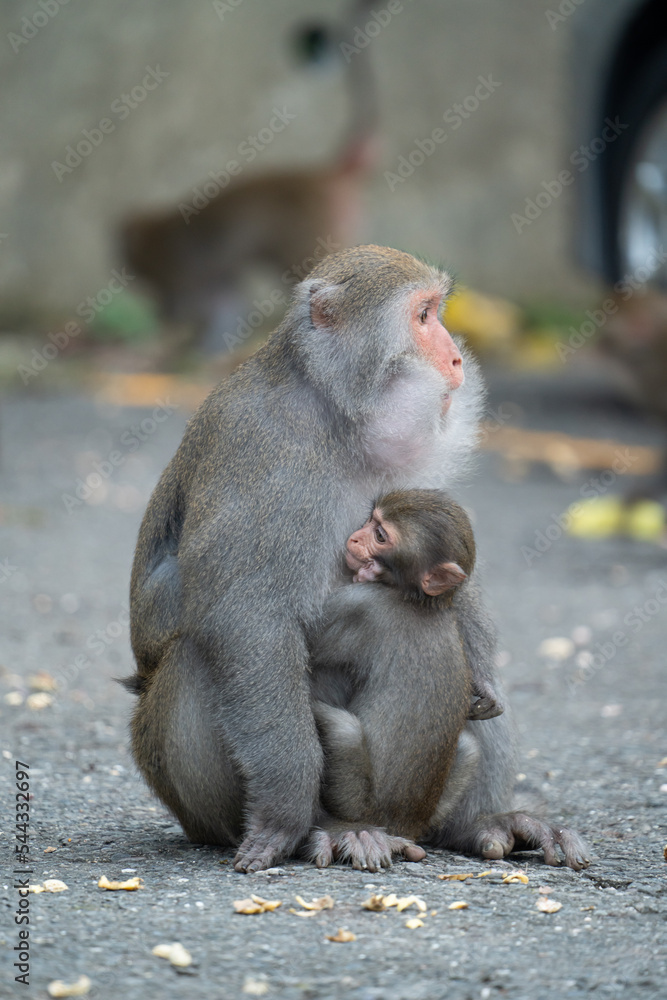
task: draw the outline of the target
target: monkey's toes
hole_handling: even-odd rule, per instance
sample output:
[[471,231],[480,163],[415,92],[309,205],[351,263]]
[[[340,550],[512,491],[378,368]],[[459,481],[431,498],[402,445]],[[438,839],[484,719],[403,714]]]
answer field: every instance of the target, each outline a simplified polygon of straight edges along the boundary
[[355,869],[368,871],[374,873],[390,867],[395,856],[403,856],[407,861],[420,862],[426,855],[424,849],[404,838],[391,836],[381,829],[372,827],[352,829],[345,829],[344,824],[333,823],[330,828],[321,828],[313,830],[305,847],[305,854],[319,867],[326,867],[334,861],[348,863]]
[[259,828],[252,831],[244,840],[238,848],[234,861],[234,867],[236,871],[247,873],[253,873],[272,866],[287,854],[291,845],[292,838],[283,832]]
[[416,862],[423,860],[426,856],[426,851],[417,845],[410,842],[407,842],[403,852],[404,857],[409,861]]
[[564,864],[576,871],[578,871],[589,866],[591,862],[589,855],[590,853],[585,841],[574,831],[567,828],[554,828],[554,833],[557,841],[564,855]]
[[502,842],[499,840],[488,840],[483,846],[481,851],[483,858],[490,860],[499,860],[511,852],[511,848],[506,841]]
[[574,831],[546,823],[537,818],[524,813],[516,812],[493,817],[490,825],[479,832],[477,840],[480,852],[488,860],[498,860],[515,850],[528,849],[539,849],[543,851],[545,863],[551,866],[559,866],[563,864],[575,870],[580,870],[590,864],[587,847],[582,839]]

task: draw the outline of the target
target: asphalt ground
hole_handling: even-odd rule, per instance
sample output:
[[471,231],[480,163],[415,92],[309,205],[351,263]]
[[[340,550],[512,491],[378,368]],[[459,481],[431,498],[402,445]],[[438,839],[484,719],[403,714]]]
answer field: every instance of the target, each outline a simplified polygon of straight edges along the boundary
[[[487,597],[501,630],[500,664],[522,737],[518,792],[542,801],[546,816],[579,829],[593,847],[594,863],[583,873],[545,866],[539,854],[526,853],[495,864],[433,850],[422,863],[400,863],[379,875],[289,861],[269,872],[248,876],[233,872],[230,854],[188,843],[176,822],[151,796],[129,757],[127,727],[133,698],[113,681],[133,669],[127,631],[128,579],[136,534],[149,493],[179,441],[187,413],[118,408],[86,396],[36,396],[7,396],[1,406],[2,460],[0,495],[0,739],[2,751],[2,900],[0,996],[43,998],[50,981],[90,977],[89,998],[353,998],[357,1000],[436,1000],[440,998],[667,997],[665,810],[667,804],[666,649],[667,551],[657,545],[620,538],[598,541],[569,538],[557,519],[586,490],[616,491],[632,481],[582,470],[566,481],[541,464],[510,468],[498,455],[482,454],[477,473],[457,495],[473,515]],[[489,411],[524,425],[629,443],[659,444],[661,431],[617,401],[603,383],[504,375],[493,377]],[[14,886],[16,761],[30,765],[30,883],[60,878],[68,890],[28,895],[29,925],[14,923],[22,899]],[[371,912],[360,906],[374,892],[419,897],[427,905],[422,927],[405,926],[418,910]],[[180,969],[151,953],[154,945],[177,941],[190,951],[193,964]],[[235,914],[232,902],[253,894],[283,903],[277,910],[255,915]],[[14,982],[19,931],[29,927],[30,985]],[[83,501],[76,495],[77,484],[116,451],[121,457]],[[576,649],[563,660],[538,654],[544,639],[571,639]],[[330,894],[334,908],[299,917],[296,895],[308,900]],[[96,886],[100,879],[143,878],[139,891],[107,891]],[[50,686],[42,671],[60,683],[42,709],[34,685]],[[459,882],[439,880],[440,874],[489,872],[483,877]],[[552,914],[536,909],[544,896],[562,905]],[[526,872],[529,882],[504,883],[503,873]],[[355,935],[355,941],[329,941],[342,927]]]

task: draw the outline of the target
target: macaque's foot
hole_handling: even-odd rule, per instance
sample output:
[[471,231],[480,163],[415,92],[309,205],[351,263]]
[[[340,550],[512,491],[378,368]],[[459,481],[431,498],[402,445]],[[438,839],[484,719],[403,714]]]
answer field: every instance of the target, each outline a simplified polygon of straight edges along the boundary
[[305,848],[307,856],[311,858],[320,869],[337,861],[350,863],[354,869],[375,872],[391,866],[393,856],[402,856],[407,860],[415,862],[423,859],[427,853],[413,842],[403,838],[390,835],[380,828],[360,826],[353,828],[351,824],[328,824],[324,827],[313,829]]
[[251,824],[247,835],[239,847],[234,860],[234,869],[240,872],[251,873],[271,867],[293,851],[295,842],[293,834],[267,827],[259,823]]
[[[543,822],[537,818],[521,812],[513,812],[484,818],[481,825],[474,838],[475,848],[484,858],[498,860],[516,850],[529,849],[543,849],[545,863],[556,867],[562,863],[577,871],[589,865],[588,849],[582,838],[575,832],[567,828]],[[562,851],[563,859],[558,855],[558,847]]]
[[468,719],[476,721],[491,719],[504,713],[504,706],[493,697],[489,696],[473,697]]

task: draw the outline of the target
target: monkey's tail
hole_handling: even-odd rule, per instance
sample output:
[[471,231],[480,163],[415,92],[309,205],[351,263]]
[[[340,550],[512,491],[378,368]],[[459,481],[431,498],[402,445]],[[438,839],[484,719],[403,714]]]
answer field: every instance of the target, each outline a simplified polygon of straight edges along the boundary
[[137,673],[124,678],[114,678],[115,681],[123,686],[131,693],[138,695],[142,694],[147,688],[147,678],[143,677]]

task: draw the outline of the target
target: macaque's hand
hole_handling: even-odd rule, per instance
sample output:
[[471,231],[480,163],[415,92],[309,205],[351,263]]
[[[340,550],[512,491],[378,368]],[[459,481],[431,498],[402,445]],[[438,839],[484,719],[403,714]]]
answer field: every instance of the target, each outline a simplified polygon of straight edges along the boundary
[[[553,824],[546,823],[537,818],[521,812],[512,812],[481,818],[479,829],[474,836],[477,849],[483,857],[492,860],[499,860],[514,851],[519,850],[543,849],[546,864],[554,866],[564,865],[577,871],[590,865],[589,851],[583,839],[573,830]],[[558,854],[558,848],[562,852],[563,858]]]
[[362,824],[353,824],[327,820],[320,826],[312,830],[305,848],[307,856],[311,858],[320,869],[337,861],[350,863],[354,869],[374,872],[390,867],[394,856],[402,857],[409,861],[417,862],[423,859],[426,853],[423,849],[407,839],[389,835],[383,829]]

